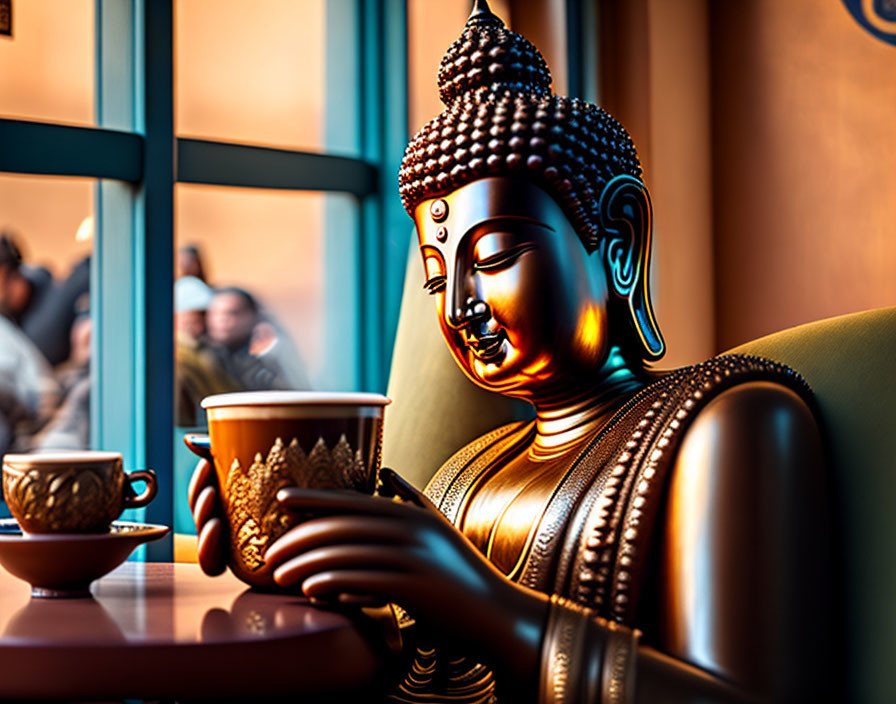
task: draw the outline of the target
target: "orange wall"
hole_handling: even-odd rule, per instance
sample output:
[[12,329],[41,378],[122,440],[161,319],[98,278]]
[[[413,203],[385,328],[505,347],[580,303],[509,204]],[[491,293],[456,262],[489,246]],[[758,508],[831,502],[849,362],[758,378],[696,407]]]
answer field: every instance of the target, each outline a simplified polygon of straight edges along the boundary
[[896,303],[896,48],[871,36],[855,22],[840,2],[809,0],[755,0],[745,3],[711,3],[712,15],[717,322],[718,345],[720,349],[790,326],[820,318]]
[[662,367],[675,367],[703,360],[714,353],[714,326],[711,178],[710,130],[709,51],[707,35],[706,0],[650,0],[649,34],[650,152],[646,172],[654,203],[655,260],[652,268],[653,288],[656,292],[656,313],[666,340],[668,353],[662,362]]
[[867,34],[838,2],[759,0],[735,3],[694,0],[606,0],[602,1],[602,104],[624,123],[636,141],[654,202],[656,247],[652,274],[657,316],[669,349],[660,366],[670,367],[693,362],[747,340],[803,322],[896,303],[896,102],[896,49]]
[[709,49],[706,0],[607,0],[601,4],[601,105],[624,124],[635,142],[654,207],[654,248],[651,271],[651,287],[657,318],[666,343],[667,353],[657,366],[671,368],[703,360],[715,352],[713,283],[709,67]]

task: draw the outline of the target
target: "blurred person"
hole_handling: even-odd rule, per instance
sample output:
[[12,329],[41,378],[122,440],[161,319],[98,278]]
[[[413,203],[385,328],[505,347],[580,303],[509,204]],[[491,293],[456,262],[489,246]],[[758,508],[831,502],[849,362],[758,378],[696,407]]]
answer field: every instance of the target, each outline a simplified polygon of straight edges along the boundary
[[260,322],[259,307],[256,300],[249,292],[237,287],[225,287],[217,290],[209,303],[206,320],[209,338],[214,343],[232,351],[248,350],[255,327]]
[[22,323],[35,311],[40,309],[46,296],[52,291],[55,285],[54,277],[48,268],[29,264],[23,262],[20,268],[21,273],[28,285],[28,300],[22,316]]
[[197,277],[193,276],[184,276],[175,280],[175,330],[178,341],[191,342],[198,341],[206,335],[206,312],[213,296],[213,291],[207,284]]
[[22,314],[27,307],[31,294],[31,284],[22,272],[22,256],[20,250],[9,233],[4,232],[0,237],[0,313],[15,323],[19,322]]
[[255,298],[246,290],[236,287],[228,287],[217,290],[209,306],[206,319],[209,339],[217,351],[224,367],[247,389],[291,389],[308,388],[307,381],[297,362],[299,357],[294,350],[289,350],[285,335],[269,320],[263,315]]
[[58,388],[49,366],[40,352],[26,335],[6,316],[0,314],[0,456],[10,449],[23,449],[23,439],[29,437],[50,415],[58,395]]
[[0,238],[0,455],[12,448],[18,449],[17,440],[20,436],[30,433],[47,415],[52,405],[56,388],[49,366],[40,352],[16,324],[16,319],[27,304],[28,290],[27,283],[21,273],[21,253],[9,236],[3,234]]
[[57,365],[68,359],[71,350],[69,333],[77,315],[84,309],[84,301],[89,291],[89,256],[76,264],[64,282],[56,283],[47,269],[25,264],[20,250],[11,233],[5,232],[0,237],[0,312],[19,326],[34,343],[51,365]]
[[90,358],[90,349],[92,330],[92,321],[89,314],[89,304],[76,317],[71,327],[69,336],[70,342],[70,354],[68,359],[54,368],[54,374],[63,395],[67,395],[80,380],[89,376]]
[[30,449],[88,449],[90,445],[89,429],[90,415],[90,349],[92,330],[92,323],[89,313],[89,306],[82,303],[83,309],[76,317],[70,331],[70,357],[54,369],[54,375],[62,395],[62,400],[49,421],[35,436],[30,442]]
[[57,365],[69,359],[71,352],[71,332],[77,317],[89,311],[90,268],[90,257],[85,257],[74,266],[66,279],[60,282],[53,283],[43,295],[31,305],[22,317],[22,328],[42,352],[51,365]]
[[25,262],[13,233],[7,229],[0,236],[0,261],[4,262],[0,274],[0,286],[3,290],[0,296],[4,301],[3,314],[21,326],[24,320],[30,313],[38,308],[47,293],[53,286],[53,277],[49,270],[44,267],[30,265]]
[[207,284],[208,283],[200,251],[197,245],[189,244],[179,248],[177,254],[177,277],[194,277]]
[[255,355],[269,355],[276,359],[288,388],[294,390],[311,389],[303,359],[291,337],[282,325],[267,312],[261,311],[262,321],[255,327],[250,345],[250,352]]
[[89,374],[78,379],[70,389],[48,423],[40,430],[28,444],[28,450],[81,450],[90,449],[90,431],[89,433],[91,382]]
[[199,278],[192,276],[183,276],[175,281],[175,312],[174,316],[176,349],[175,362],[175,423],[181,427],[196,427],[204,424],[204,412],[199,404],[206,395],[242,390],[243,386],[223,368],[218,355],[210,348],[206,332],[206,311],[213,297],[212,289]]

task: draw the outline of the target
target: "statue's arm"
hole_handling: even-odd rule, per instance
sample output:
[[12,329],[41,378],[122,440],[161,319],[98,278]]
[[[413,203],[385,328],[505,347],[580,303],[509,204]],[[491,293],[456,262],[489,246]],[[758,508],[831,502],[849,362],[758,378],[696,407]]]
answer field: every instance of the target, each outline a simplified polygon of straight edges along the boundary
[[[826,507],[825,468],[818,429],[804,401],[782,386],[753,382],[723,393],[701,412],[685,436],[670,480],[669,509],[660,526],[660,623],[650,624],[645,644],[636,646],[627,630],[613,627],[573,604],[528,590],[507,580],[438,512],[349,493],[293,489],[281,491],[283,504],[299,512],[319,514],[284,535],[266,555],[278,567],[274,577],[284,586],[300,584],[308,596],[326,598],[367,594],[403,605],[447,640],[492,664],[511,701],[566,702],[629,701],[612,695],[627,690],[637,702],[731,702],[772,699],[823,699],[834,673],[832,658],[830,534]],[[200,532],[199,557],[206,571],[221,571],[223,530],[215,514],[215,491],[199,466],[189,496]]]
[[661,651],[692,664],[766,700],[824,700],[836,683],[834,658],[832,541],[826,466],[819,429],[803,399],[785,387],[767,382],[754,382],[730,389],[711,402],[697,417],[684,439],[670,479],[668,509],[662,531],[660,582],[658,586],[663,617],[653,640]]
[[[605,688],[613,679],[610,659],[622,661],[614,685],[638,702],[824,701],[838,691],[834,657],[832,538],[828,508],[827,473],[818,426],[803,399],[783,386],[756,381],[724,392],[701,412],[685,436],[670,478],[668,508],[659,525],[659,582],[650,589],[658,605],[656,621],[645,623],[645,640],[626,657],[625,631],[611,635],[605,621],[574,615],[575,605],[552,603],[553,616],[544,639],[540,702],[617,701]],[[574,697],[552,694],[560,682]],[[551,648],[557,651],[555,672],[551,673]],[[604,694],[591,694],[599,681]]]

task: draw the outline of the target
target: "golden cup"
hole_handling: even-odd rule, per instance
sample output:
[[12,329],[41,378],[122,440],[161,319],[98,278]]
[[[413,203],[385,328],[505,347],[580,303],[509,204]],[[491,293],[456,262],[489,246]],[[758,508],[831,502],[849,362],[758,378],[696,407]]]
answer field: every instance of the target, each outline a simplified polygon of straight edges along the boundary
[[[105,532],[124,509],[145,506],[153,500],[157,491],[156,475],[152,470],[142,470],[129,473],[124,473],[121,453],[77,450],[30,454],[6,454],[3,458],[3,486],[5,502],[25,533],[88,533]],[[140,481],[145,483],[144,491],[137,495],[131,484]]]
[[274,586],[272,575],[264,559],[267,547],[299,521],[295,516],[281,510],[276,498],[278,490],[285,487],[344,489],[373,493],[380,463],[384,408],[391,400],[378,394],[269,391],[256,391],[211,396],[201,402],[208,416],[209,436],[187,435],[185,441],[192,451],[214,463],[229,535],[229,566],[239,578],[253,586]]

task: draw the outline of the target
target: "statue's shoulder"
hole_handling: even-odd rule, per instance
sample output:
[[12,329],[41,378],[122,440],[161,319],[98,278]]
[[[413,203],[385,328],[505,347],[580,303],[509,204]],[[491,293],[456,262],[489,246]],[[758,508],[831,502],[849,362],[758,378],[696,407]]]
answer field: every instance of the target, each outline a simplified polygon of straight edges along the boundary
[[816,484],[825,461],[805,462],[807,457],[823,457],[822,423],[815,399],[806,383],[796,371],[782,365],[778,365],[762,375],[744,374],[739,383],[726,385],[715,390],[695,415],[682,439],[675,463],[686,470],[676,484],[687,492],[689,484],[699,485],[711,481],[717,486],[736,486],[748,475],[755,481],[770,487],[782,482],[788,484]]
[[764,358],[742,355],[725,355],[665,373],[631,399],[608,425],[613,427],[582,461],[589,480],[586,487],[568,503],[577,508],[568,522],[554,586],[581,603],[597,608],[604,616],[632,624],[639,596],[647,552],[654,536],[654,528],[665,501],[668,478],[689,431],[717,399],[730,392],[737,396],[740,389],[756,388],[755,382],[767,382],[768,396],[787,395],[812,408],[814,404],[809,387],[799,374],[785,365]]
[[457,503],[454,499],[462,495],[465,487],[469,486],[482,471],[493,464],[497,459],[515,447],[529,435],[534,424],[530,421],[518,421],[500,426],[468,443],[448,459],[431,479],[425,490],[425,494],[447,515],[451,512],[451,506]]
[[[689,397],[694,401],[703,401],[697,405],[701,420],[719,412],[720,407],[724,407],[727,414],[736,414],[743,419],[754,417],[758,414],[766,415],[777,411],[806,413],[817,416],[818,410],[814,396],[808,384],[798,372],[784,364],[760,357],[744,355],[724,355],[687,368],[689,377],[689,385],[693,387]],[[703,398],[699,398],[701,390]]]

